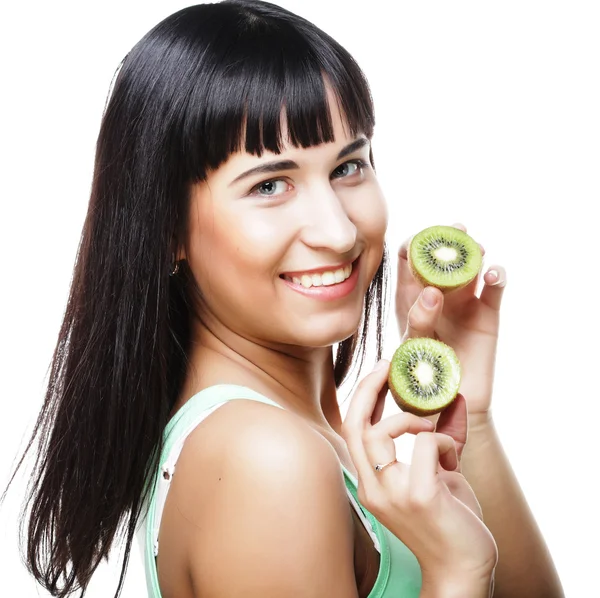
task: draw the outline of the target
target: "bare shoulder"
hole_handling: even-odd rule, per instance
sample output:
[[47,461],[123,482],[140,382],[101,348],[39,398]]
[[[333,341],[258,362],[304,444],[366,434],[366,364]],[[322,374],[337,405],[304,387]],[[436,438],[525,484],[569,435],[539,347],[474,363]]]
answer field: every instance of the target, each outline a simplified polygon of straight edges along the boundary
[[323,596],[350,598],[357,596],[353,560],[353,535],[350,509],[345,491],[340,463],[332,446],[316,431],[296,416],[280,408],[250,400],[236,400],[220,407],[197,427],[189,437],[179,459],[168,500],[173,500],[185,523],[186,560],[195,595],[228,596],[312,597]]

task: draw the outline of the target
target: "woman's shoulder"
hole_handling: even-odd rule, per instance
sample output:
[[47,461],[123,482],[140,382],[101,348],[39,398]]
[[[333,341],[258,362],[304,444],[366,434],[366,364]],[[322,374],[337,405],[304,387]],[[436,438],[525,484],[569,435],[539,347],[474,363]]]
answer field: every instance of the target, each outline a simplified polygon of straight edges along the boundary
[[[315,579],[315,587],[324,589],[323,595],[351,596],[355,585],[353,567],[353,537],[350,512],[339,460],[335,451],[326,439],[295,415],[283,409],[256,401],[243,399],[227,402],[199,424],[189,436],[179,458],[169,497],[186,526],[186,540],[190,574],[195,583],[216,585],[203,588],[211,596],[218,585],[220,595],[237,595],[268,580],[277,595],[292,594],[306,583],[306,572],[320,570],[323,559],[338,561],[322,573],[322,579]],[[330,583],[346,589],[329,594]],[[211,567],[211,577],[205,575],[206,567]],[[232,563],[245,563],[242,568]]]
[[[228,401],[198,425],[189,435],[178,461],[178,474],[188,468],[192,471],[198,468],[202,469],[201,483],[203,490],[209,482],[210,472],[227,471],[233,477],[241,479],[252,473],[256,482],[262,479],[267,484],[274,481],[271,472],[276,471],[280,477],[287,469],[293,476],[304,476],[310,469],[319,467],[342,474],[338,457],[330,443],[313,428],[292,412],[269,403],[245,398]],[[200,479],[195,475],[194,480]]]

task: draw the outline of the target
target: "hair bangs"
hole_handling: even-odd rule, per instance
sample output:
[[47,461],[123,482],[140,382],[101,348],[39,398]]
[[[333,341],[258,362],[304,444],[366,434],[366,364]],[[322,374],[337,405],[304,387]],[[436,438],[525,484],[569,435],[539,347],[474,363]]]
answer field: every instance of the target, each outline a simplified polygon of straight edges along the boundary
[[282,152],[284,142],[304,148],[335,140],[326,85],[331,88],[348,131],[353,138],[362,133],[371,139],[374,128],[374,113],[372,97],[364,74],[349,53],[325,33],[303,30],[295,24],[271,20],[267,17],[253,15],[242,27],[232,19],[229,31],[221,31],[211,49],[211,61],[218,66],[206,77],[197,78],[184,135],[189,144],[182,153],[190,160],[190,171],[197,180],[204,180],[208,171],[218,168],[233,153],[241,151],[261,156],[265,150],[278,154]]

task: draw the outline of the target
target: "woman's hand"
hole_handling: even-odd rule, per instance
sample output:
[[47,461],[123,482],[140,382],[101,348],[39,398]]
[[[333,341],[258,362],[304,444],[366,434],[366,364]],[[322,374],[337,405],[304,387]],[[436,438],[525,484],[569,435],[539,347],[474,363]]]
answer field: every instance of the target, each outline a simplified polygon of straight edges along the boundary
[[[437,432],[433,432],[434,425],[427,420],[405,412],[382,419],[383,406],[388,387],[389,362],[382,360],[373,372],[362,380],[352,398],[341,431],[358,474],[358,496],[360,501],[376,518],[409,547],[420,563],[424,585],[440,587],[459,579],[466,583],[489,585],[497,560],[497,549],[494,539],[482,520],[481,510],[475,495],[461,472],[460,460],[467,436],[467,413],[464,398],[459,395],[450,407],[445,410],[438,422]],[[416,435],[411,465],[398,462],[378,472],[374,468],[375,464],[387,464],[396,458],[394,439],[408,432]]]
[[[469,414],[486,417],[490,411],[499,323],[499,313],[506,277],[504,269],[497,265],[489,267],[483,277],[484,286],[480,296],[476,295],[478,277],[466,287],[445,295],[433,286],[424,288],[414,278],[407,263],[407,250],[409,241],[405,241],[399,252],[396,297],[396,313],[402,339],[410,337],[431,337],[442,341],[454,349],[461,363],[462,377],[460,392],[466,397]],[[466,231],[464,226],[455,223],[456,228]]]

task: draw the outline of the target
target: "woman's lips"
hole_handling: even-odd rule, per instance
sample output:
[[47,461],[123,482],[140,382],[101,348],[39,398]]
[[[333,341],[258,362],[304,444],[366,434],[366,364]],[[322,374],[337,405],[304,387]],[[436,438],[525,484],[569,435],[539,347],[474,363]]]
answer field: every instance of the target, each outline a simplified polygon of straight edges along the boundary
[[330,266],[312,269],[313,270],[307,270],[292,272],[285,272],[279,275],[282,276],[286,276],[291,279],[294,277],[300,278],[304,275],[321,274],[325,272],[334,272],[340,269],[343,269],[349,265],[354,263],[359,258],[355,258],[353,261],[349,261],[343,264],[335,266]]
[[334,285],[305,287],[284,278],[282,274],[280,278],[290,289],[308,297],[324,301],[329,301],[343,298],[350,294],[356,288],[359,273],[360,263],[360,255],[352,264],[352,270],[350,276],[342,282],[332,284]]

